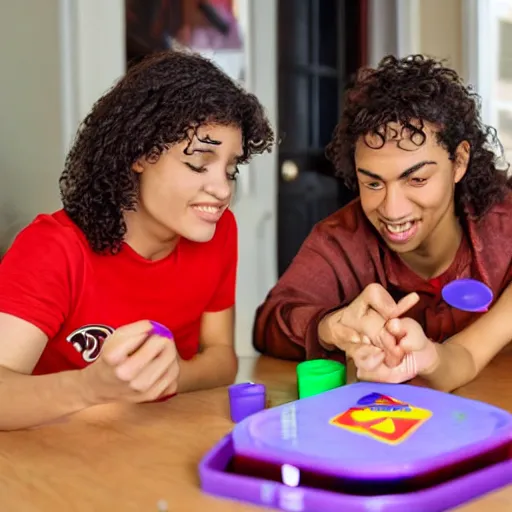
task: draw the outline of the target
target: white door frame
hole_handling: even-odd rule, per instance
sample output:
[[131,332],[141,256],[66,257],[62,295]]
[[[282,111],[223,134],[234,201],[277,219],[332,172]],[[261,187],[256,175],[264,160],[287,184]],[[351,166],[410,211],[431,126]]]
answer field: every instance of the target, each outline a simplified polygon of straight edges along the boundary
[[[237,219],[239,232],[239,260],[237,284],[236,346],[238,356],[251,356],[256,353],[252,346],[252,329],[255,311],[277,279],[277,146],[271,154],[258,155],[247,167],[241,170],[236,200],[233,209]],[[246,88],[256,95],[265,108],[271,124],[277,129],[277,3],[273,0],[246,0],[242,16],[247,16],[245,23],[247,32],[245,44],[246,52]]]
[[420,0],[369,0],[368,7],[369,14],[368,25],[369,51],[368,64],[374,68],[386,54],[392,54],[398,57],[404,57],[411,54],[419,53],[420,43]]
[[67,154],[70,144],[78,126],[94,104],[125,72],[126,65],[125,20],[124,0],[59,0],[59,10],[62,105],[62,147],[63,155]]
[[465,81],[470,84],[481,97],[482,118],[485,124],[496,125],[496,121],[492,101],[494,93],[494,87],[497,80],[498,36],[498,32],[492,21],[492,3],[487,0],[464,0],[464,6],[462,10],[462,48],[463,70]]

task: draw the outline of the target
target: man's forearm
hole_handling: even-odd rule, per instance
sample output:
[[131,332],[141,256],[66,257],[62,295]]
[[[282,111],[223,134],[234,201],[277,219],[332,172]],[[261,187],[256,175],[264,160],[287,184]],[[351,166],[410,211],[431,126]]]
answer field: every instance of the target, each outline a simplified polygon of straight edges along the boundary
[[259,309],[256,318],[253,335],[253,345],[260,352],[266,355],[280,359],[302,361],[300,360],[324,357],[326,348],[321,343],[318,336],[318,322],[333,308],[320,305],[303,305],[284,302],[273,306],[270,301]]
[[232,347],[222,346],[207,348],[192,359],[190,360],[182,360],[180,363],[180,374],[178,380],[178,393],[214,388],[232,384],[235,380],[238,369],[238,363],[236,355]]
[[474,379],[477,374],[477,369],[469,351],[459,344],[448,341],[443,344],[434,344],[438,356],[435,364],[418,375],[419,379],[424,381],[430,387],[446,392],[450,392],[464,385]]
[[4,431],[15,430],[38,426],[55,420],[86,408],[90,405],[83,393],[81,371],[71,371],[39,376],[25,375],[0,367],[0,430]]

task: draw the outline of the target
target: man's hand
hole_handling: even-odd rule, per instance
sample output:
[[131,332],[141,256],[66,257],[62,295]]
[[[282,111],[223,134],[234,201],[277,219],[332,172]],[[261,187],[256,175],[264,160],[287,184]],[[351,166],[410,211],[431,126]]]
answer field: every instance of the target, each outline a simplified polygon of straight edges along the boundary
[[360,380],[393,383],[400,383],[411,379],[422,373],[429,373],[438,364],[438,357],[435,345],[425,334],[420,324],[410,318],[392,319],[386,324],[386,328],[393,337],[398,340],[399,347],[404,351],[405,356],[400,364],[395,367],[389,367],[384,360],[385,353],[382,349],[372,345],[360,345],[354,353],[353,358],[357,371],[357,376]]
[[[415,305],[420,297],[415,293],[408,294],[397,303],[382,285],[374,283],[367,286],[359,296],[348,306],[333,312],[322,319],[318,327],[318,335],[323,346],[328,349],[337,347],[345,352],[348,357],[353,357],[354,352],[359,349],[361,344],[374,346],[383,351],[386,364],[390,367],[394,367],[400,364],[404,356],[403,351],[390,331],[384,327],[390,319],[398,318]],[[374,351],[374,356],[378,353]]]
[[121,327],[105,340],[101,355],[94,363],[82,370],[84,393],[91,405],[113,402],[128,402],[137,403],[153,401],[164,395],[176,393],[179,370],[178,357],[174,340],[163,335],[153,334],[153,325],[148,321],[141,321]]

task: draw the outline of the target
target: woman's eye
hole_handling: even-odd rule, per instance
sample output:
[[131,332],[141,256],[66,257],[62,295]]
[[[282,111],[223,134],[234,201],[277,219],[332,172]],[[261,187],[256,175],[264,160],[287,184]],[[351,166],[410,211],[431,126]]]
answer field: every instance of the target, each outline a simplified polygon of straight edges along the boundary
[[415,185],[424,185],[427,181],[427,179],[426,178],[414,177],[415,178],[411,178],[411,182]]
[[201,167],[197,167],[187,162],[185,162],[185,165],[195,172],[201,173],[206,171],[206,167],[202,166]]
[[382,184],[379,182],[369,182],[371,183],[366,183],[366,187],[373,190],[379,190],[382,188]]
[[[228,180],[236,181],[239,171],[238,167],[235,166],[234,168],[226,171],[226,175]],[[207,167],[203,166],[199,167],[192,164],[188,162],[184,162],[186,166],[190,168],[193,171],[199,173],[203,173],[207,171]]]

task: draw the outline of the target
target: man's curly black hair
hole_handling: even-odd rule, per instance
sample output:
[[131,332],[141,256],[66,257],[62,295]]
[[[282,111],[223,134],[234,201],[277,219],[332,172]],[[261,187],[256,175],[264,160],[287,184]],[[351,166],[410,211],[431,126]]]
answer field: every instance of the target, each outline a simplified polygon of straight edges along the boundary
[[502,200],[507,190],[507,169],[498,169],[496,165],[497,156],[492,149],[504,152],[494,129],[486,126],[481,122],[479,97],[469,88],[465,86],[456,71],[444,66],[442,62],[419,55],[414,55],[401,59],[389,55],[381,60],[376,69],[362,69],[351,87],[346,90],[342,116],[334,131],[333,137],[326,149],[327,157],[332,161],[337,173],[351,189],[357,190],[357,183],[354,159],[355,142],[362,136],[380,139],[383,146],[385,142],[385,128],[389,122],[396,122],[404,128],[409,141],[419,146],[424,142],[426,136],[423,130],[424,122],[436,125],[438,142],[446,149],[453,161],[457,147],[463,140],[470,144],[470,158],[467,172],[456,188],[456,213],[461,214],[468,205],[473,216],[478,219],[494,204]]
[[122,212],[136,209],[138,198],[138,176],[132,169],[132,165],[143,156],[159,157],[166,147],[191,137],[189,131],[207,123],[239,126],[243,136],[243,157],[241,163],[249,161],[252,155],[271,150],[274,140],[273,131],[258,99],[233,81],[213,63],[199,55],[186,51],[166,51],[149,56],[129,70],[112,89],[99,99],[81,125],[65,163],[65,167],[60,179],[60,189],[64,210],[84,233],[94,252],[118,252],[127,230]]

